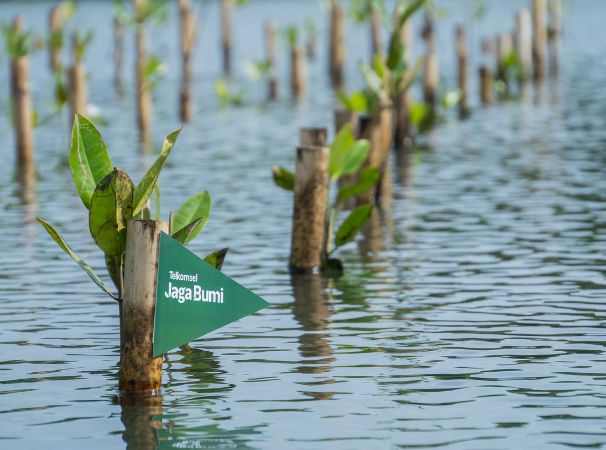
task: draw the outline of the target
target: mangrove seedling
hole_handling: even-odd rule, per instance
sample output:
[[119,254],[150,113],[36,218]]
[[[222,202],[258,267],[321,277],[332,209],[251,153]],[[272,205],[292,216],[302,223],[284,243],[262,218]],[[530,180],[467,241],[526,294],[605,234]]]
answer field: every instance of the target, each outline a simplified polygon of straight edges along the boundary
[[215,88],[215,93],[222,107],[223,106],[242,106],[245,102],[246,92],[241,88],[234,92],[232,92],[229,85],[227,81],[223,79],[217,79],[214,86]]
[[[42,218],[37,219],[52,238],[88,275],[104,292],[119,302],[123,291],[124,258],[126,247],[126,233],[128,224],[131,219],[150,218],[150,199],[152,192],[156,191],[156,199],[159,199],[158,178],[163,167],[174,146],[181,129],[175,130],[165,138],[161,153],[136,186],[127,172],[122,169],[113,167],[107,147],[100,133],[90,121],[81,115],[76,115],[73,126],[69,160],[73,180],[80,198],[89,212],[89,228],[92,238],[104,254],[107,270],[118,291],[117,296],[95,272],[67,243],[54,227]],[[169,219],[169,233],[182,244],[186,244],[196,237],[204,228],[210,215],[211,203],[210,195],[205,190],[189,198]],[[219,269],[228,249],[222,249],[207,256],[205,260],[215,267]],[[156,218],[159,219],[159,206],[156,201]]]
[[[346,244],[352,241],[371,215],[374,206],[367,204],[361,205],[352,210],[335,230],[335,225],[346,202],[356,196],[366,192],[376,185],[380,178],[380,170],[372,167],[362,167],[368,156],[370,149],[370,141],[363,139],[356,140],[353,135],[351,124],[345,124],[330,145],[329,172],[331,186],[337,187],[339,179],[348,175],[357,174],[356,181],[349,185],[339,186],[332,203],[327,210],[324,233],[324,248],[322,254],[322,273],[329,275],[341,275],[343,266],[340,260],[332,257],[335,251]],[[293,191],[295,182],[295,174],[284,167],[273,166],[273,178],[276,185],[286,190]]]
[[50,51],[58,53],[62,51],[65,43],[65,29],[68,22],[73,16],[76,10],[76,4],[72,1],[62,1],[58,6],[56,11],[57,19],[54,30],[52,29],[46,43]]

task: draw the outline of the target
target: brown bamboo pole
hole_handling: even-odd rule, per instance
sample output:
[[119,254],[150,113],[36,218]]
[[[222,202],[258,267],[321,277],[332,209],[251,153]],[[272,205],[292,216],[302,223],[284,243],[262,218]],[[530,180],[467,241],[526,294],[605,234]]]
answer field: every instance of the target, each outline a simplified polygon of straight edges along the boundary
[[430,106],[433,115],[437,104],[437,93],[439,82],[439,61],[437,53],[437,47],[434,34],[435,23],[431,13],[427,12],[425,15],[425,22],[422,35],[427,44],[427,53],[425,57],[424,73],[423,78],[423,91],[424,101]]
[[126,250],[124,264],[124,288],[120,311],[121,350],[119,391],[131,393],[157,392],[162,382],[162,357],[152,358],[154,318],[160,232],[168,232],[168,223],[149,220],[131,220],[127,227]]
[[545,66],[545,50],[547,38],[547,32],[545,23],[546,11],[546,0],[533,0],[532,5],[533,38],[533,50],[534,76],[535,80],[540,80],[544,78],[546,73]]
[[[144,78],[144,71],[148,61],[146,39],[144,25],[143,21],[138,18],[136,22],[136,82],[137,104],[137,121],[139,130],[140,140],[146,147],[151,140],[151,125],[152,105],[151,88]],[[147,4],[148,0],[133,0],[136,14]]]
[[357,138],[359,131],[359,116],[357,112],[349,110],[343,109],[336,109],[334,112],[334,122],[335,134],[337,134],[345,124],[349,124],[351,127],[353,136]]
[[230,76],[231,74],[232,41],[232,26],[233,0],[221,0],[221,19],[222,41],[223,69],[224,76]]
[[526,81],[530,77],[532,65],[532,60],[533,56],[532,51],[532,20],[530,12],[528,9],[520,9],[516,15],[516,29],[515,46],[518,59],[522,69],[522,81]]
[[114,24],[114,54],[113,56],[115,69],[114,74],[114,85],[118,92],[122,92],[122,69],[124,57],[124,48],[123,39],[124,33],[122,24],[118,16],[115,16],[113,26]]
[[560,57],[559,54],[559,42],[562,25],[562,4],[561,0],[549,0],[548,7],[549,5],[549,28],[548,39],[549,49],[550,71],[551,75],[556,76],[559,74]]
[[299,146],[297,150],[294,193],[294,206],[292,230],[291,251],[289,265],[291,273],[319,273],[321,269],[328,190],[329,177],[328,173],[329,151],[328,147],[310,146]]
[[298,45],[292,46],[290,51],[291,63],[291,90],[293,98],[298,99],[302,98],[306,90],[306,75],[305,54],[303,48]]
[[[10,64],[10,82],[12,105],[14,129],[15,129],[16,159],[18,167],[33,166],[34,160],[33,125],[33,113],[30,88],[29,75],[28,60],[26,55],[13,58]],[[14,32],[20,32],[23,27],[23,19],[18,15],[14,20],[12,25]]]
[[373,5],[371,5],[370,18],[371,42],[371,64],[374,59],[375,55],[379,54],[383,54],[382,48],[381,35],[381,16],[379,10]]
[[330,21],[329,60],[329,73],[332,86],[338,88],[342,86],[344,82],[344,66],[346,57],[345,40],[345,11],[341,4],[336,0],[332,0],[330,4]]
[[182,66],[182,83],[180,93],[180,115],[182,122],[187,123],[192,120],[192,95],[191,88],[193,76],[192,55],[196,34],[196,26],[195,17],[190,4],[190,0],[179,0],[179,8],[181,27],[181,44]]
[[511,33],[502,33],[498,35],[497,40],[496,63],[497,71],[496,75],[497,79],[505,83],[505,91],[507,95],[510,90],[510,81],[508,78],[506,62],[507,64],[507,59],[513,50],[513,41]]
[[60,31],[62,26],[61,13],[61,5],[57,5],[52,8],[49,14],[49,30],[51,38],[51,43],[49,46],[49,62],[51,70],[56,71],[61,67],[61,60],[60,49],[55,47],[52,42],[54,42],[54,36]]
[[459,109],[461,114],[466,114],[468,110],[468,46],[464,27],[460,25],[456,29],[456,52],[458,68],[458,86],[461,96],[459,103]]
[[[396,150],[411,146],[413,141],[410,119],[410,111],[413,101],[410,89],[407,89],[395,98],[394,105],[395,122],[394,127],[394,142]],[[407,21],[401,31],[400,40],[405,50],[405,60],[410,68],[411,62],[413,35],[411,21]],[[394,18],[397,22],[400,14],[394,14]]]
[[265,22],[265,36],[266,58],[270,65],[270,68],[268,80],[268,99],[271,101],[275,101],[278,96],[278,85],[276,73],[276,30],[275,25],[270,21]]
[[312,146],[323,147],[327,146],[327,129],[322,127],[304,127],[300,129],[300,147],[308,147]]
[[76,114],[86,115],[87,111],[87,97],[86,74],[84,65],[80,59],[76,49],[77,43],[77,37],[74,33],[72,37],[72,66],[68,69],[69,92],[68,92],[70,111],[70,118],[73,119]]
[[488,105],[492,103],[492,76],[489,69],[486,65],[482,65],[479,70],[480,76],[480,98],[483,105]]

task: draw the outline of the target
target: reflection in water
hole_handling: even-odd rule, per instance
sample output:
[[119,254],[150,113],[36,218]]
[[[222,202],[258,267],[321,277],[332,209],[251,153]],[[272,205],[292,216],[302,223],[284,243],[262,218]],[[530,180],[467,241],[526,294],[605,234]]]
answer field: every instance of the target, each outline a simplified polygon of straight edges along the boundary
[[15,196],[20,199],[20,202],[23,208],[24,218],[24,222],[29,225],[35,221],[37,210],[37,198],[36,187],[37,183],[36,176],[36,168],[34,164],[27,164],[18,167],[16,170],[15,177],[18,185],[15,191]]
[[123,395],[118,398],[121,409],[121,420],[124,426],[124,430],[122,436],[128,450],[150,450],[158,448],[157,430],[162,427],[161,417],[163,410],[162,395]]

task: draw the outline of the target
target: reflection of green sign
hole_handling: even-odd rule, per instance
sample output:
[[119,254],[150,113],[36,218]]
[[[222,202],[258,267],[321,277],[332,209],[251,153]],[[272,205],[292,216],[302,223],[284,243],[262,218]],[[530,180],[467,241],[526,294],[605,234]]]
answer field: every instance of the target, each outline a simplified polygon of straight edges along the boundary
[[157,282],[153,345],[153,356],[155,357],[268,306],[267,302],[223,274],[191,252],[177,241],[163,232],[160,237],[159,260]]

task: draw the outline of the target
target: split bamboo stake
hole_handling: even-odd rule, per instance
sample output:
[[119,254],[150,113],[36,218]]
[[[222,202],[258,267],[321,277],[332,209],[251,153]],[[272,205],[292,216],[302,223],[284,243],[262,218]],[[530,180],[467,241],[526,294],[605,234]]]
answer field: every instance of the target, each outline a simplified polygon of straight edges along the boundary
[[306,77],[305,54],[303,48],[298,45],[293,45],[291,48],[291,88],[292,96],[296,99],[300,99],[304,94],[306,90]]
[[300,147],[309,147],[314,146],[319,147],[323,147],[327,146],[327,129],[322,127],[305,127],[300,129]]
[[492,76],[487,66],[486,65],[482,65],[479,70],[480,74],[480,95],[481,101],[483,105],[487,105],[491,104],[492,100]]
[[61,16],[61,5],[57,5],[50,10],[49,17],[49,30],[50,34],[49,55],[49,59],[50,67],[53,71],[57,71],[61,66],[61,61],[60,48],[55,45],[58,34],[61,32],[62,23]]
[[330,4],[330,44],[329,51],[329,72],[332,86],[338,88],[342,86],[344,82],[344,78],[343,74],[346,55],[345,46],[345,11],[341,4],[336,0],[332,0]]
[[266,55],[267,60],[270,66],[268,81],[268,99],[271,101],[275,101],[278,96],[278,86],[276,74],[276,32],[275,25],[270,21],[265,22],[265,33]]
[[78,54],[77,47],[77,36],[74,34],[72,38],[72,50],[73,56],[72,65],[69,69],[68,73],[69,87],[68,96],[69,94],[70,117],[72,121],[76,114],[87,115],[87,97],[86,74],[85,68]]
[[515,44],[517,56],[522,69],[522,81],[528,80],[531,72],[533,54],[532,51],[532,18],[529,10],[525,9],[520,9],[516,15],[516,33]]
[[545,50],[547,37],[547,33],[545,24],[546,8],[546,0],[533,0],[532,7],[533,37],[533,50],[534,76],[535,80],[540,80],[544,78],[546,73],[545,66]]
[[221,9],[222,43],[223,65],[223,71],[225,76],[230,76],[231,74],[232,39],[232,22],[233,0],[221,0]]
[[[10,79],[13,119],[15,131],[16,154],[17,165],[20,167],[33,166],[34,160],[33,127],[33,112],[31,98],[29,77],[28,60],[26,55],[18,56],[11,60],[10,71]],[[19,16],[14,19],[12,26],[14,32],[20,32],[23,27],[23,19]]]
[[168,232],[168,223],[149,220],[131,220],[127,227],[126,250],[124,264],[124,288],[123,297],[120,307],[121,355],[119,391],[130,393],[157,392],[162,382],[162,357],[152,358],[154,320],[160,232]]
[[328,147],[312,146],[299,146],[297,152],[294,192],[294,206],[292,230],[291,251],[289,265],[291,273],[320,273],[323,248],[329,177],[328,173],[329,151]]
[[[151,121],[152,107],[151,86],[146,81],[144,77],[145,68],[148,62],[147,50],[144,24],[142,20],[138,17],[136,24],[136,81],[137,103],[137,119],[140,136],[140,141],[146,146],[151,140]],[[138,16],[140,11],[146,4],[148,0],[133,0],[134,4],[135,12]]]
[[[409,87],[395,99],[394,106],[395,121],[394,130],[394,138],[396,150],[412,146],[413,139],[412,134],[410,118],[410,109],[412,105],[412,97]],[[411,61],[413,35],[411,21],[406,21],[399,37],[405,51],[405,59],[408,67],[410,67]],[[394,14],[395,21],[399,20],[399,14]]]
[[548,7],[549,5],[549,26],[548,41],[549,45],[550,71],[551,75],[556,76],[559,74],[560,57],[559,56],[559,40],[562,24],[562,5],[561,0],[549,0]]
[[466,114],[468,110],[468,49],[466,39],[465,30],[463,26],[458,26],[456,29],[456,51],[458,66],[458,86],[461,96],[459,103],[459,110],[462,115]]
[[182,122],[187,123],[192,120],[192,95],[191,91],[192,77],[192,55],[196,34],[196,26],[195,17],[191,8],[189,0],[179,0],[179,7],[181,26],[181,43],[182,65],[182,83],[180,93],[180,115]]
[[118,92],[122,92],[122,68],[124,56],[124,52],[123,35],[124,34],[122,24],[118,16],[114,16],[114,63],[115,67],[114,78],[114,85]]

